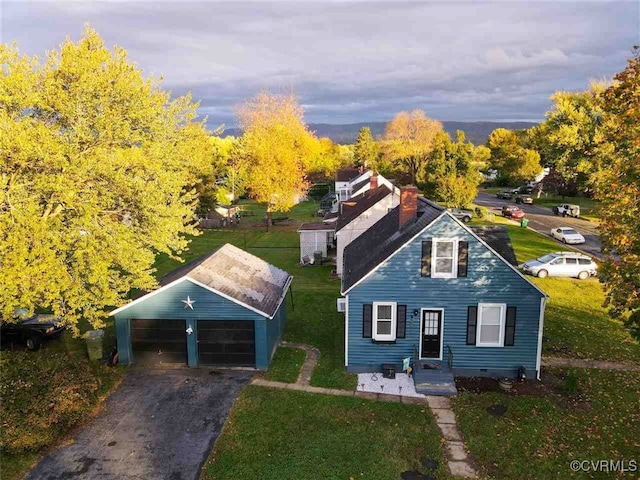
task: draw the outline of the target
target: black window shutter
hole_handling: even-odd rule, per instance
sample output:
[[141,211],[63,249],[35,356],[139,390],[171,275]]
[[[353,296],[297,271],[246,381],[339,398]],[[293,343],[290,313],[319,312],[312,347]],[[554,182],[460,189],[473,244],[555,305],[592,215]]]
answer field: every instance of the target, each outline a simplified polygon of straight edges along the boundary
[[422,249],[421,272],[421,276],[426,277],[431,277],[431,259],[432,245],[432,241],[422,241]]
[[516,323],[516,307],[509,306],[511,307],[507,307],[506,318],[505,329],[504,346],[513,346],[514,344],[515,329]]
[[372,304],[363,304],[363,332],[362,334],[363,338],[372,338]]
[[467,332],[466,345],[476,345],[477,318],[478,308],[477,306],[469,306],[468,309]]
[[397,315],[396,319],[397,321],[397,325],[396,338],[405,338],[406,334],[406,305],[397,305]]
[[468,241],[460,241],[458,244],[458,270],[457,277],[467,277],[468,263],[468,248],[469,244]]

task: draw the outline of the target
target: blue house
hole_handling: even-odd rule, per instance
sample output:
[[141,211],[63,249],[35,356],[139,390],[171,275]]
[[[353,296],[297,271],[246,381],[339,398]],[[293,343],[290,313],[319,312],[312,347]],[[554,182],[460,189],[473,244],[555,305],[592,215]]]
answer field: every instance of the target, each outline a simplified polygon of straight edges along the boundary
[[267,369],[284,330],[286,321],[285,297],[293,278],[288,273],[230,244],[225,244],[213,252],[174,271],[160,280],[160,288],[143,295],[110,313],[115,319],[119,361],[126,364],[138,363],[151,364],[187,364],[191,366],[237,366]]
[[411,357],[413,366],[417,390],[422,377],[446,376],[453,383],[453,375],[509,377],[539,375],[544,312],[547,295],[515,268],[516,259],[504,227],[487,227],[476,230],[470,229],[441,207],[418,196],[415,186],[402,187],[400,204],[349,245],[345,251],[341,293],[345,298],[345,362],[348,370],[355,373],[382,371],[382,365],[392,365],[400,372],[403,358]]

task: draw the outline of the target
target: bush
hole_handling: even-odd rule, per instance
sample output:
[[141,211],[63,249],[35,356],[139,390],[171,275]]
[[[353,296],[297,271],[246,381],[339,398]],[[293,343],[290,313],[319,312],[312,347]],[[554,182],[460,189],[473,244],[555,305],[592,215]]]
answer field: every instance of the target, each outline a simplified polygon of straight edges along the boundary
[[2,400],[3,413],[0,428],[0,447],[5,453],[16,454],[36,451],[45,446],[53,444],[57,439],[82,421],[98,402],[100,395],[115,385],[121,374],[120,369],[112,369],[100,363],[87,361],[85,350],[81,348],[70,349],[65,347],[67,343],[81,343],[76,339],[69,339],[56,345],[50,345],[37,352],[11,351],[0,352],[0,396]]
[[476,206],[474,210],[475,216],[479,219],[484,219],[488,217],[489,210],[485,207],[480,206]]

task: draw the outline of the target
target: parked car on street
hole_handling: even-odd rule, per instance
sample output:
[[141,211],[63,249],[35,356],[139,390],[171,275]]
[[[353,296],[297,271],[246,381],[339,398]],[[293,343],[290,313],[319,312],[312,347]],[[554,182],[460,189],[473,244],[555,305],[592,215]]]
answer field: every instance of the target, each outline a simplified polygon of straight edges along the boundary
[[553,207],[553,210],[556,215],[566,216],[570,216],[576,218],[578,218],[580,214],[580,206],[571,204],[562,204]]
[[510,191],[503,191],[497,193],[496,196],[499,199],[511,199],[513,195],[514,194]]
[[515,203],[518,204],[527,204],[532,205],[533,203],[533,198],[529,195],[520,195],[515,198]]
[[34,351],[39,349],[44,341],[60,336],[64,330],[60,318],[46,314],[37,314],[29,316],[26,310],[20,310],[16,311],[16,322],[2,322],[0,329],[0,339],[3,345],[24,344],[28,350]]
[[510,205],[504,205],[502,208],[502,216],[509,218],[516,219],[521,219],[525,217],[525,212],[516,206]]
[[473,212],[466,210],[459,209],[453,208],[449,208],[451,209],[448,209],[455,217],[463,221],[463,222],[468,223],[473,217]]
[[534,260],[528,261],[520,266],[526,273],[542,278],[549,276],[554,276],[575,277],[582,280],[588,278],[597,274],[597,264],[589,257],[583,254],[576,252],[556,252],[545,255]]
[[551,237],[557,240],[561,241],[566,244],[580,244],[585,243],[585,238],[579,233],[574,229],[570,227],[559,227],[551,229],[550,233]]

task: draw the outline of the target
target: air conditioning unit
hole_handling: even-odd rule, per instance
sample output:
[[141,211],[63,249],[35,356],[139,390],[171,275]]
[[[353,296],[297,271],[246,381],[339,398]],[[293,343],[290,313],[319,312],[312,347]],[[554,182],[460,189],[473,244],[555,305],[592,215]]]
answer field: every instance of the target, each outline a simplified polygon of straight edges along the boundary
[[346,298],[338,298],[337,301],[337,311],[340,312],[346,312]]

